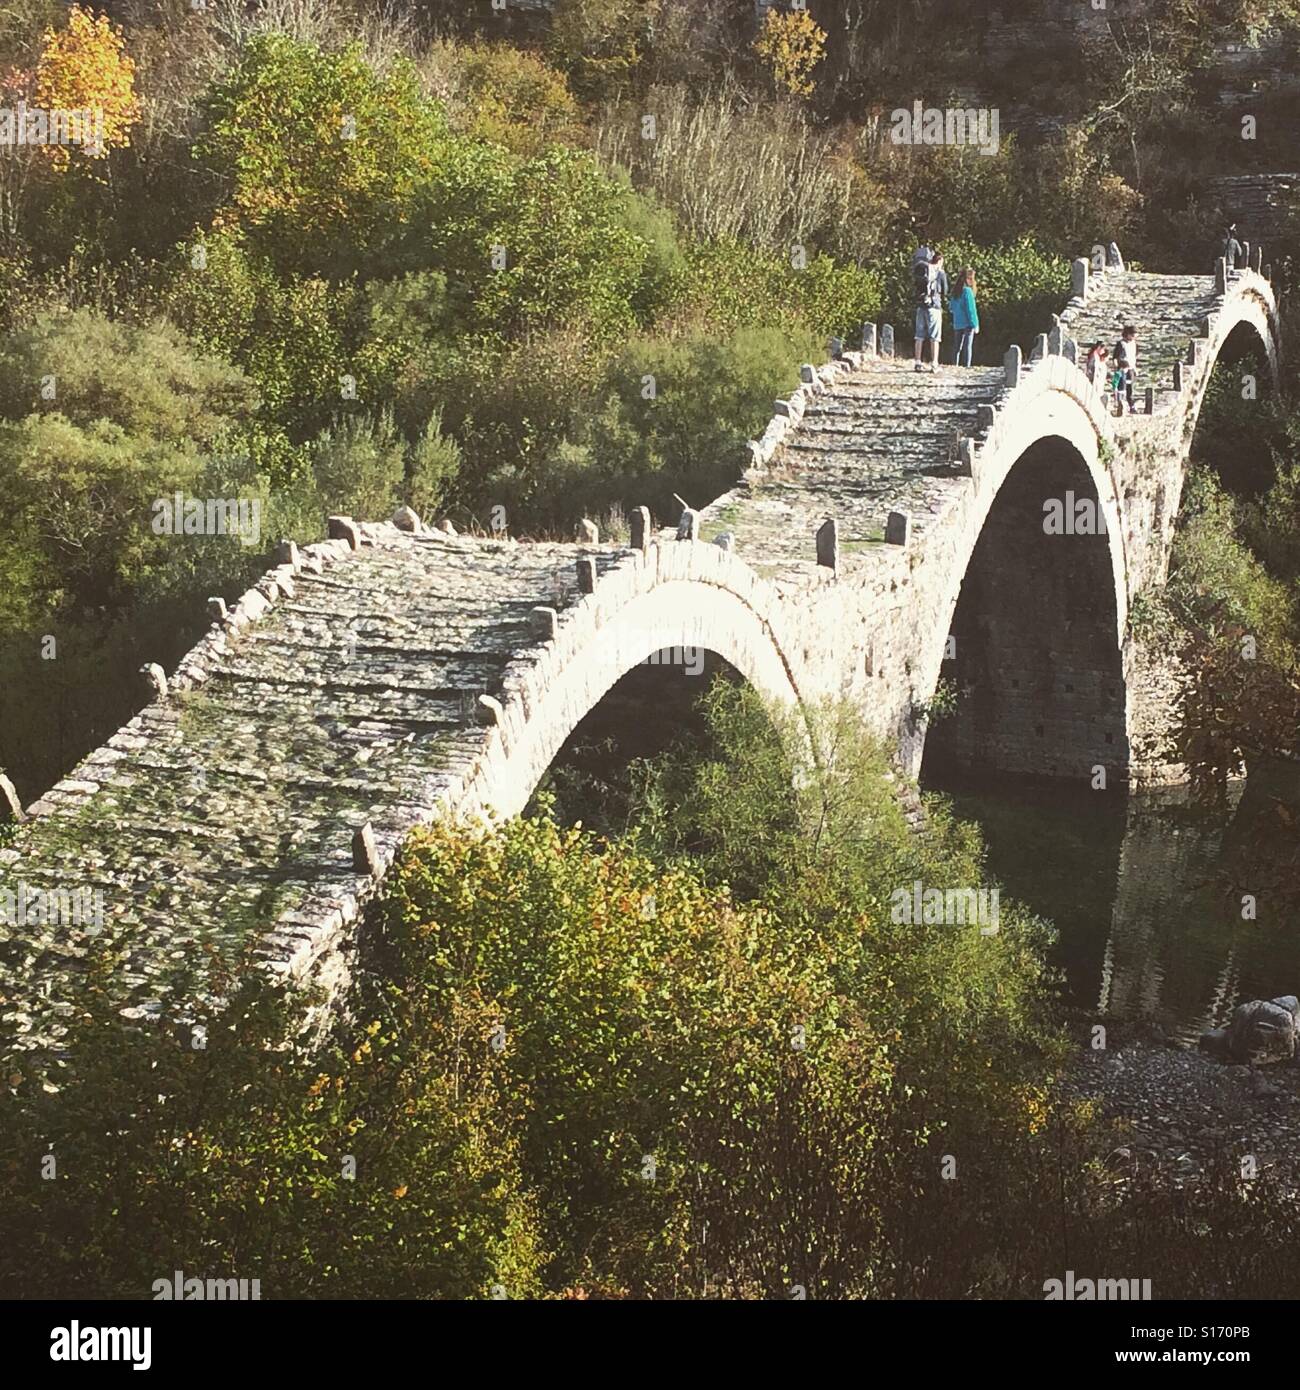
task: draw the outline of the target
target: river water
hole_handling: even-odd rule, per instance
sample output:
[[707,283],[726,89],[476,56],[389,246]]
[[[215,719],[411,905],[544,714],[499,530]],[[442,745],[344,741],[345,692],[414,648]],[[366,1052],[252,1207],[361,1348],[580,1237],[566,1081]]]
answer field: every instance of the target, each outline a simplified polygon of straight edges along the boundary
[[[935,787],[951,797],[958,812],[982,825],[988,847],[988,865],[1006,892],[1053,922],[1059,935],[1053,954],[1068,1001],[1099,1019],[1145,1019],[1159,1024],[1174,1041],[1193,1046],[1201,1031],[1224,1022],[1239,1001],[1300,992],[1300,922],[1271,890],[1251,851],[1261,796],[1243,795],[1243,783],[1234,786],[1227,809],[1210,815],[1193,808],[1184,788],[1110,796],[1085,789],[1000,782]],[[1255,921],[1243,918],[1243,894],[1255,897]]]

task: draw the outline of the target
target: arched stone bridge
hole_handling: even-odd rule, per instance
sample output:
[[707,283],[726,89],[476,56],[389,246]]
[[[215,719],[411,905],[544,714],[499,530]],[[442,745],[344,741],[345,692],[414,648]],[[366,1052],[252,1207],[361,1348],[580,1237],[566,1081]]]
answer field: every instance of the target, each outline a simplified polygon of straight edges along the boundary
[[[1144,706],[1153,696],[1125,627],[1130,601],[1165,572],[1190,440],[1213,364],[1232,333],[1252,334],[1276,374],[1280,336],[1273,291],[1259,269],[1210,277],[1150,275],[1074,264],[1074,295],[1023,364],[1012,348],[1005,368],[922,373],[876,351],[869,325],[862,350],[812,370],[753,447],[753,465],[739,485],[698,514],[696,540],[634,522],[633,546],[522,544],[406,528],[332,521],[332,540],[280,553],[281,564],[216,622],[148,706],[37,803],[0,860],[0,889],[101,889],[107,930],[124,942],[127,1011],[147,1011],[206,954],[256,937],[272,971],[336,987],[345,979],[358,911],[412,828],[443,813],[518,813],[570,732],[622,675],[663,647],[706,647],[767,695],[788,703],[847,696],[896,747],[905,772],[919,771],[930,702],[944,666],[965,694],[963,715],[931,734],[943,754],[1011,771],[1083,776],[1100,764],[1119,782],[1144,770]],[[57,1035],[71,1007],[88,935],[73,926],[0,927],[0,1012],[33,1043]],[[1113,343],[1123,320],[1137,324],[1150,412],[1116,419],[1079,365],[1091,339]],[[1101,509],[1105,534],[1046,534],[1043,501],[1072,495]]]

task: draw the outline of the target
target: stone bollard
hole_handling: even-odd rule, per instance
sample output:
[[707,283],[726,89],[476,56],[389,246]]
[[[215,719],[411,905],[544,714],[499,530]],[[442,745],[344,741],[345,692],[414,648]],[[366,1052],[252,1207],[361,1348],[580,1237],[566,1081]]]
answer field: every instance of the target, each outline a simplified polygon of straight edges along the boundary
[[404,505],[396,509],[391,519],[394,526],[405,532],[417,534],[423,530],[423,523],[417,512],[409,506]]
[[576,563],[577,576],[579,591],[584,594],[593,594],[596,586],[596,569],[594,557],[580,557]]
[[1019,345],[1013,344],[1008,349],[1004,357],[1004,368],[1005,384],[1009,389],[1018,386],[1022,365],[1022,353]]
[[21,822],[27,819],[16,789],[13,783],[6,774],[0,771],[0,795],[3,799],[4,803],[8,805],[11,817],[16,822]]
[[828,342],[828,347],[829,355],[833,361],[843,359],[844,347],[843,339],[832,336]]
[[277,565],[287,565],[291,566],[295,574],[301,571],[301,560],[298,548],[295,542],[289,539],[283,539],[278,544],[274,553],[274,560]]
[[1187,361],[1189,366],[1198,366],[1208,347],[1208,341],[1199,338],[1189,340]]
[[229,614],[225,599],[219,596],[214,596],[207,599],[207,613],[218,623],[224,622]]
[[352,840],[352,859],[355,872],[377,879],[382,876],[383,868],[380,858],[371,823],[368,821],[354,832]]
[[733,553],[735,549],[735,534],[729,530],[720,534],[714,538],[713,544],[726,553]]
[[1145,413],[1149,416],[1154,414],[1155,410],[1155,392],[1153,387],[1147,387],[1145,390]]
[[1123,258],[1116,242],[1112,241],[1108,244],[1106,256],[1108,269],[1114,269],[1121,272],[1125,269]]
[[327,531],[329,539],[341,539],[346,540],[353,551],[359,550],[361,543],[359,528],[351,517],[339,515],[333,515],[328,518]]
[[1264,279],[1270,283],[1272,282],[1272,268],[1271,264],[1263,265],[1262,274]]
[[996,416],[995,408],[990,404],[985,403],[977,406],[977,428],[983,431],[992,429]]
[[1258,245],[1253,248],[1250,257],[1250,267],[1257,273],[1261,273],[1263,266],[1263,250],[1262,245]]
[[648,553],[651,532],[650,515],[649,509],[643,505],[632,509],[629,518],[630,547],[644,554]]
[[881,327],[880,342],[880,356],[891,358],[895,355],[895,338],[893,325],[886,324]]
[[1089,263],[1087,259],[1081,257],[1076,259],[1072,262],[1071,273],[1071,296],[1086,302],[1088,294],[1089,280]]
[[827,567],[837,574],[839,557],[837,521],[833,518],[827,518],[816,533],[816,557],[818,565]]
[[1184,383],[1184,364],[1180,361],[1175,361],[1173,368],[1173,388],[1175,392],[1181,393]]
[[558,614],[555,608],[547,606],[537,606],[531,609],[531,616],[534,635],[546,641],[554,639],[558,631]]
[[905,514],[892,510],[888,515],[885,528],[885,543],[906,546],[909,530],[909,523],[908,518]]
[[1226,258],[1221,256],[1215,262],[1215,289],[1217,294],[1226,294],[1228,283],[1228,268]]
[[598,544],[600,539],[599,526],[585,516],[578,524],[576,538],[579,543]]
[[677,536],[677,541],[697,541],[699,537],[699,513],[693,509],[685,508],[678,523]]
[[1059,323],[1054,324],[1047,337],[1048,354],[1062,356],[1065,339],[1063,331]]
[[864,354],[875,356],[877,352],[877,328],[875,322],[865,322],[862,327],[862,350]]
[[817,386],[818,380],[815,367],[810,363],[803,363],[800,368],[800,379],[802,384]]
[[968,437],[959,438],[956,459],[958,471],[961,475],[973,477],[974,455],[974,440]]
[[1031,354],[1031,361],[1041,360],[1047,356],[1049,349],[1049,339],[1047,334],[1041,333],[1036,336]]
[[774,411],[775,415],[789,419],[794,420],[796,412],[790,401],[779,399],[774,402]]
[[162,667],[156,663],[148,663],[139,668],[139,673],[157,700],[165,701],[168,693],[168,684],[166,675]]

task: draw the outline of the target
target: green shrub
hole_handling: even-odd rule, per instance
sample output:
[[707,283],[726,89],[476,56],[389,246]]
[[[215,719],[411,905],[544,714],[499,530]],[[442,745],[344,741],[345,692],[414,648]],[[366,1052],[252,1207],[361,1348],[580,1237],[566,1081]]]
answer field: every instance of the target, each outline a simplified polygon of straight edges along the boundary
[[[487,1298],[500,1285],[511,1298],[535,1294],[543,1259],[508,1123],[527,1098],[500,1090],[506,1069],[484,1041],[489,1021],[469,1002],[439,1019],[427,1016],[418,997],[398,1007],[387,1028],[364,1024],[345,1047],[315,1052],[281,1041],[301,1032],[304,1000],[281,1001],[245,971],[217,1016],[198,1006],[185,1022],[168,1012],[147,1035],[130,1035],[91,976],[56,1095],[43,1091],[36,1066],[9,1053],[7,1083],[0,1091],[7,1160],[0,1170],[5,1239],[0,1244],[0,1286],[6,1297],[152,1298],[154,1282],[180,1269],[189,1277],[259,1279],[262,1298]],[[41,1176],[45,1154],[58,1163],[54,1180]],[[207,1029],[203,1046],[195,1046],[195,1024]]]
[[824,340],[831,335],[845,337],[858,331],[864,321],[879,317],[883,283],[878,271],[838,265],[827,255],[810,253],[805,269],[796,269],[791,257],[760,252],[732,241],[695,245],[689,251],[691,271],[686,292],[690,302],[708,319],[730,326],[758,328],[765,327],[810,330]]
[[[733,1294],[781,1294],[794,1282],[831,1297],[873,1292],[894,1165],[961,1114],[1013,1132],[1025,1119],[1046,1035],[1039,1030],[1039,930],[1030,918],[1004,911],[998,935],[891,921],[891,894],[914,876],[937,882],[978,882],[977,847],[940,820],[928,848],[911,837],[885,777],[886,763],[849,714],[823,716],[823,772],[792,791],[790,727],[774,725],[749,696],[720,693],[711,714],[722,743],[716,763],[662,766],[639,843],[609,845],[544,821],[512,821],[486,837],[435,826],[410,848],[387,908],[384,933],[399,994],[424,998],[434,1016],[454,1012],[465,999],[481,1000],[500,1025],[506,1064],[531,1104],[522,1119],[520,1159],[537,1192],[556,1283],[666,1297],[700,1293],[708,1283]],[[750,887],[744,903],[726,885],[731,878]]]
[[216,357],[199,353],[172,324],[161,322],[143,327],[112,321],[87,309],[43,316],[28,327],[0,340],[0,416],[16,421],[32,413],[55,411],[80,428],[110,421],[132,436],[173,443],[210,444],[219,433],[242,420],[256,405],[256,391],[238,369]]
[[194,150],[206,169],[228,189],[229,204],[219,221],[238,229],[283,272],[339,278],[393,238],[411,215],[413,193],[434,171],[447,131],[438,107],[423,96],[414,70],[406,62],[395,62],[382,77],[366,64],[358,45],[333,53],[275,32],[255,35],[244,47],[233,67],[215,82],[204,103],[205,130]]
[[399,499],[406,474],[405,446],[394,426],[392,414],[386,410],[377,415],[361,414],[340,416],[330,428],[320,433],[311,446],[312,468],[324,510],[373,521],[387,519]]

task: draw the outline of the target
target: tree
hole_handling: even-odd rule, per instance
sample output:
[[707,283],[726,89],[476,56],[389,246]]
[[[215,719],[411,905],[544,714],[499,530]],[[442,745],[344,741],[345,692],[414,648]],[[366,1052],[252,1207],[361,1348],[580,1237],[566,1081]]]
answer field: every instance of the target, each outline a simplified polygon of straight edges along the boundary
[[810,96],[814,89],[811,73],[821,60],[827,35],[807,11],[799,10],[784,13],[768,8],[762,26],[754,42],[754,51],[763,62],[777,90],[798,97]]
[[231,71],[212,88],[204,105],[208,130],[195,146],[195,154],[227,185],[229,204],[217,214],[217,224],[238,229],[281,270],[322,273],[340,279],[364,260],[373,271],[377,254],[409,220],[413,193],[436,169],[447,129],[437,106],[424,97],[411,64],[397,61],[382,77],[367,65],[358,45],[333,53],[276,32],[254,36]]
[[[91,158],[104,158],[110,149],[129,146],[131,126],[140,118],[140,104],[134,89],[135,63],[125,50],[125,40],[106,15],[97,18],[79,5],[72,6],[64,29],[46,31],[35,73],[35,93],[38,104],[47,112],[95,112],[94,140],[81,142],[81,150]],[[65,165],[71,160],[67,146],[50,144],[50,157],[56,164]]]

